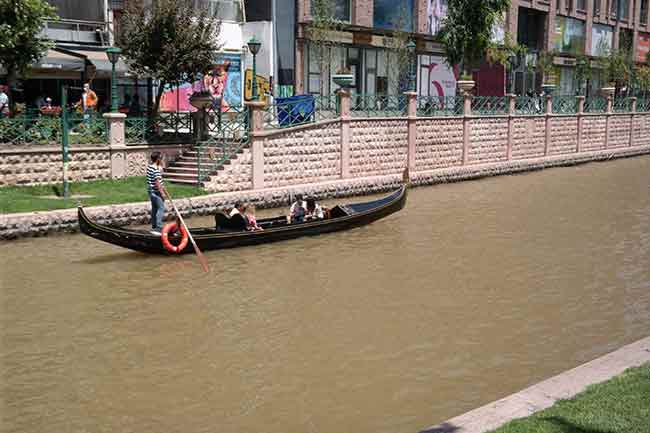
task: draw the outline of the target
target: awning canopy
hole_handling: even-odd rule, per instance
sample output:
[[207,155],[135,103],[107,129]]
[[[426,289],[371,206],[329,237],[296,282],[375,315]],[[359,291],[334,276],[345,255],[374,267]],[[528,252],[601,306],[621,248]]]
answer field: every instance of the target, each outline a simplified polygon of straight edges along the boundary
[[[42,58],[32,66],[33,69],[58,71],[77,72],[82,72],[94,69],[94,76],[101,78],[109,78],[112,70],[112,65],[109,61],[105,50],[92,51],[86,50],[58,49],[50,49],[43,58]],[[118,76],[124,76],[128,71],[128,67],[121,58],[116,64],[116,72]]]
[[33,69],[52,70],[79,72],[85,71],[85,61],[83,58],[74,56],[50,49],[41,59],[32,66]]

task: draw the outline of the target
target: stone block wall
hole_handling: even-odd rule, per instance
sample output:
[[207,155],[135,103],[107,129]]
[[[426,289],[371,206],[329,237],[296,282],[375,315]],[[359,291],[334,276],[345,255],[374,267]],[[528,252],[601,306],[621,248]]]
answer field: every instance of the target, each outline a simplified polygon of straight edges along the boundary
[[[0,186],[15,185],[29,185],[44,184],[60,182],[62,178],[62,154],[60,149],[50,148],[46,149],[0,151]],[[74,181],[82,181],[111,178],[111,163],[109,150],[105,148],[92,148],[88,149],[74,149],[69,152],[69,180]]]
[[631,116],[623,115],[613,116],[610,119],[610,124],[608,142],[607,148],[621,147],[625,147],[629,146],[630,140],[630,134]]
[[548,151],[549,155],[566,154],[576,152],[578,143],[578,118],[575,116],[563,116],[559,117],[553,117],[549,118],[550,132],[550,139]]
[[250,149],[246,148],[231,163],[224,166],[223,170],[216,175],[212,176],[209,180],[205,182],[205,187],[208,191],[213,192],[243,191],[252,189],[252,154]]
[[508,119],[504,117],[491,117],[489,118],[475,118],[470,121],[470,127],[469,144],[467,160],[471,164],[496,162],[506,160],[507,156],[508,132]]
[[365,120],[355,120],[350,123],[350,173],[352,177],[361,177],[387,174],[400,174],[406,166],[408,141],[407,132],[407,122],[403,119],[367,119]]
[[632,123],[633,127],[633,145],[636,146],[650,145],[650,115],[635,115]]
[[585,151],[605,149],[605,143],[606,121],[606,116],[584,116],[583,121],[581,141],[581,148]]
[[463,143],[463,120],[460,118],[438,118],[434,119],[417,119],[416,154],[416,170],[430,170],[438,168],[455,166],[462,164]]
[[264,182],[266,187],[274,187],[339,179],[341,172],[341,139],[340,124],[336,122],[328,122],[308,127],[298,127],[287,132],[283,131],[264,139]]
[[538,157],[544,155],[546,128],[545,117],[534,116],[536,117],[518,117],[513,119],[512,135],[512,159],[521,159]]

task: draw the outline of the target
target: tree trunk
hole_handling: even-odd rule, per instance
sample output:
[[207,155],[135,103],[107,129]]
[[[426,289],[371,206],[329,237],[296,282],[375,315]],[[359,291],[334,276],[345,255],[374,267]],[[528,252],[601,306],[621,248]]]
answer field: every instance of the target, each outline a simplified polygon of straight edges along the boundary
[[164,88],[166,83],[160,80],[156,95],[154,103],[153,112],[151,113],[154,118],[158,113],[159,111],[160,103],[161,99],[164,92]]
[[10,116],[13,117],[15,116],[15,102],[12,89],[14,88],[17,82],[17,75],[14,69],[8,69],[7,78],[7,94],[9,102],[9,108]]

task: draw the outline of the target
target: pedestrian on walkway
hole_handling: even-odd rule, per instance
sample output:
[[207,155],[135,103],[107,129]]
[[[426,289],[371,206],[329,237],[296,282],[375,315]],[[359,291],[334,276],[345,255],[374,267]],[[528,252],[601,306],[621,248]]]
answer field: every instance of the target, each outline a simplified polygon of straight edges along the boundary
[[5,87],[4,85],[0,85],[0,118],[2,118],[9,115],[9,100],[8,96],[5,92]]
[[152,234],[161,235],[163,216],[164,218],[165,206],[164,201],[166,197],[169,197],[165,188],[162,176],[162,157],[160,152],[156,151],[151,153],[150,162],[147,168],[146,172],[148,191],[152,207],[151,212],[151,216]]

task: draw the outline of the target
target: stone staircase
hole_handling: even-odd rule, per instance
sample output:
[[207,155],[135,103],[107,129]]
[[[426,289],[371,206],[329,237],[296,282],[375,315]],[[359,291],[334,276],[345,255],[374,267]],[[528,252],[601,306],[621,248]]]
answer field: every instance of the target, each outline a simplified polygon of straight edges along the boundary
[[[223,148],[213,147],[204,147],[200,149],[196,146],[184,151],[182,155],[168,166],[164,173],[164,179],[168,182],[172,183],[199,186],[203,186],[210,181],[211,177],[217,175],[222,171],[235,162],[243,153],[247,151],[248,145],[240,147],[235,147],[230,150],[223,151]],[[201,178],[199,181],[199,163],[201,167]]]

